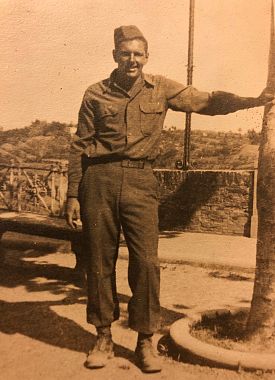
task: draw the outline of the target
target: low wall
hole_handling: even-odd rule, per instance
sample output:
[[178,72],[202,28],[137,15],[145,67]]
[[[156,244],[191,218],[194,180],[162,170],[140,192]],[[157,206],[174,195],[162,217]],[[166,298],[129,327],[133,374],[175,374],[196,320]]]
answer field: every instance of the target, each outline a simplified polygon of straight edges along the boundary
[[160,184],[159,192],[160,204],[159,210],[160,230],[175,230],[221,234],[250,236],[252,214],[254,207],[253,208],[254,171],[191,171],[186,172],[178,170],[160,170],[156,169],[155,174]]
[[[160,206],[159,208],[160,230],[175,230],[250,236],[256,236],[257,230],[256,190],[255,192],[256,171],[234,171],[192,170],[188,171],[161,169],[153,170],[160,184],[159,191]],[[30,163],[19,166],[2,164],[0,172],[0,208],[18,211],[29,211],[44,214],[63,215],[67,188],[67,167],[50,165],[41,167],[32,167]]]

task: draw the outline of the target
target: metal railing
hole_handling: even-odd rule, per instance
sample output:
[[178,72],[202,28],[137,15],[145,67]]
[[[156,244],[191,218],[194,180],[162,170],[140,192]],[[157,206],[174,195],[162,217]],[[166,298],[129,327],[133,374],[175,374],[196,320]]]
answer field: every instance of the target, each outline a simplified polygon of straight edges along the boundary
[[56,162],[49,164],[13,164],[0,164],[0,207],[12,211],[26,211],[52,215],[63,215],[66,197],[68,179],[67,178],[68,169],[66,162]]

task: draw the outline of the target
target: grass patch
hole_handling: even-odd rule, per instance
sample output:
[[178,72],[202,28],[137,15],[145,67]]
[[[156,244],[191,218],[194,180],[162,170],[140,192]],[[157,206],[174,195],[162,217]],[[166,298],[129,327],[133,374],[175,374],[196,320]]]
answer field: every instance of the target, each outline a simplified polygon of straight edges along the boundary
[[264,341],[247,340],[246,333],[246,324],[249,313],[249,309],[239,311],[236,313],[232,313],[228,311],[208,313],[202,316],[201,320],[193,324],[190,332],[192,336],[206,343],[227,349],[242,351],[242,352],[275,353],[275,336],[273,336],[269,339],[265,339]]

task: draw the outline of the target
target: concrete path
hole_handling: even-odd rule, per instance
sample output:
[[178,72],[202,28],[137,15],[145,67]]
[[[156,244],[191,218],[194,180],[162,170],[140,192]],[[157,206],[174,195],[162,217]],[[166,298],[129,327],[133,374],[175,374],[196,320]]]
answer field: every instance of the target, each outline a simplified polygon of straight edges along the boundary
[[[168,232],[160,234],[159,245],[159,257],[161,262],[199,265],[200,266],[216,268],[241,269],[251,272],[255,270],[256,256],[256,239],[239,236],[233,236],[209,234],[181,232]],[[128,254],[125,244],[122,244],[120,251],[120,258],[127,258]]]
[[[209,268],[225,268],[235,270],[244,270],[250,272],[254,272],[256,260],[256,239],[239,236],[233,236],[186,232],[172,231],[168,231],[160,234],[159,239],[159,257],[161,262],[172,263],[187,264]],[[2,241],[5,246],[23,248],[35,248],[36,240],[40,247],[53,247],[60,251],[60,243],[62,246],[62,251],[69,251],[70,247],[68,242],[62,243],[58,240],[8,232],[4,234]],[[122,240],[119,252],[119,257],[125,260],[128,256],[128,251],[125,242]]]
[[[107,367],[97,372],[87,370],[83,365],[87,352],[95,342],[95,329],[85,322],[85,308],[86,300],[85,291],[74,284],[73,280],[74,255],[67,251],[66,243],[44,239],[38,243],[35,238],[23,236],[16,240],[13,234],[5,234],[3,243],[17,245],[17,248],[5,248],[1,254],[0,277],[0,311],[1,315],[0,328],[0,371],[2,380],[58,380],[87,380],[91,379],[110,380],[116,378],[142,380],[148,379],[169,380],[257,380],[260,376],[249,373],[242,373],[192,364],[184,357],[178,357],[173,360],[165,356],[160,357],[164,369],[160,374],[150,375],[142,374],[134,363],[134,350],[136,342],[136,333],[127,327],[127,305],[131,295],[127,279],[127,260],[117,260],[117,283],[120,302],[121,318],[113,324],[113,336],[115,343],[116,358]],[[211,309],[249,306],[253,288],[253,274],[247,274],[245,268],[252,272],[255,259],[255,240],[239,237],[186,233],[169,233],[161,234],[159,251],[161,262],[161,326],[154,338],[155,345],[161,344],[161,338],[168,333],[170,325],[178,319]],[[127,257],[127,248],[122,244],[119,255],[123,258]],[[260,379],[274,380],[273,374],[263,374]],[[231,268],[238,268],[238,273],[234,272]],[[193,265],[181,265],[176,263],[185,263]]]

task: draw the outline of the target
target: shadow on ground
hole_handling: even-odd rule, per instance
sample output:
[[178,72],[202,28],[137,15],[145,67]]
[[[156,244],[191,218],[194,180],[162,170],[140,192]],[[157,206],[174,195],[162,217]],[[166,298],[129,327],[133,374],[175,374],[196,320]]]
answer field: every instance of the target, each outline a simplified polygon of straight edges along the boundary
[[212,271],[207,274],[211,277],[229,280],[230,281],[248,281],[253,282],[254,280],[254,275],[252,274],[247,274],[245,275],[230,271]]
[[[0,287],[10,289],[23,286],[25,291],[29,293],[34,292],[47,292],[54,295],[64,295],[64,299],[39,301],[33,302],[14,302],[0,301],[0,311],[1,315],[0,324],[0,331],[5,334],[21,334],[33,339],[58,347],[85,353],[92,347],[95,341],[95,336],[87,331],[74,321],[58,314],[52,309],[56,306],[82,305],[86,304],[85,289],[80,287],[74,286],[75,281],[73,269],[54,264],[50,264],[45,261],[36,262],[35,258],[39,257],[37,251],[28,250],[27,255],[24,251],[19,252],[17,251],[15,256],[6,260],[2,258],[0,265]],[[161,308],[161,326],[158,332],[161,334],[167,334],[169,326],[176,320],[185,316],[185,314],[165,308]],[[130,297],[124,294],[119,294],[119,298],[121,305],[121,318],[119,322],[121,328],[128,329],[127,320],[127,305]],[[132,351],[120,345],[116,345],[115,350],[117,356],[124,358],[134,363],[134,355]],[[27,256],[28,261],[23,261]],[[50,253],[45,251],[45,255]]]
[[[61,316],[51,310],[51,306],[64,305],[64,300],[60,301],[30,302],[18,302],[12,303],[0,301],[0,308],[1,316],[0,325],[0,331],[6,334],[14,334],[18,333],[26,336],[54,346],[80,352],[87,353],[94,344],[96,338],[94,334],[88,332],[75,322],[67,318]],[[117,356],[124,358],[134,363],[133,353],[131,350],[119,345],[115,345],[115,351]]]
[[169,238],[174,238],[180,236],[182,233],[182,231],[160,231],[159,236],[160,239],[164,238],[171,239]]

